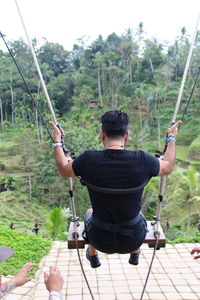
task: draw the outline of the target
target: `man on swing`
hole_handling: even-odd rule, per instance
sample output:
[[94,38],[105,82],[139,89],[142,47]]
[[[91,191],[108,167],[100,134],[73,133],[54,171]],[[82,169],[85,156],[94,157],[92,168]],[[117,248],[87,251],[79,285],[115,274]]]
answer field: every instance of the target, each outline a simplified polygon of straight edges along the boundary
[[[73,161],[65,156],[61,146],[61,133],[54,123],[50,122],[54,129],[54,147],[56,164],[60,174],[65,177],[75,177],[79,176],[86,182],[92,206],[87,212],[85,218],[85,233],[89,246],[86,252],[86,256],[90,263],[91,267],[96,268],[101,265],[98,256],[97,250],[108,254],[117,253],[130,253],[129,263],[137,266],[139,259],[139,249],[145,238],[147,230],[147,224],[144,216],[140,214],[141,206],[141,200],[144,184],[153,176],[159,176],[171,173],[175,165],[176,151],[175,143],[179,125],[181,121],[176,122],[173,126],[168,129],[167,148],[163,160],[158,159],[149,153],[142,151],[133,151],[125,150],[124,147],[128,139],[128,127],[129,119],[127,114],[118,110],[113,110],[105,113],[101,118],[102,127],[101,134],[101,138],[105,149],[100,151],[94,150],[87,150],[81,154]],[[117,189],[122,191],[122,193],[116,194]],[[97,189],[102,188],[103,192]]]

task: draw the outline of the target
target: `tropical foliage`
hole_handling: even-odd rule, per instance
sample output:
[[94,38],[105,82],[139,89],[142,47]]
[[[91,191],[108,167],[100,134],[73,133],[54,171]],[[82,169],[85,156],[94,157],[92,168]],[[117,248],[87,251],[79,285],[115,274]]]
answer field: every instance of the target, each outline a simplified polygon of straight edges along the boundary
[[[38,45],[36,40],[33,41],[41,68],[59,123],[63,126],[68,147],[70,151],[75,151],[76,155],[87,149],[101,149],[101,143],[99,137],[99,121],[102,114],[107,110],[117,108],[129,112],[130,120],[130,139],[127,145],[128,149],[143,149],[153,153],[159,148],[163,147],[162,140],[171,120],[190,44],[186,32],[186,28],[182,28],[180,35],[172,45],[162,43],[145,35],[142,21],[135,33],[129,28],[120,36],[113,32],[105,39],[100,35],[90,45],[86,45],[83,39],[75,44],[72,51],[67,51],[60,45],[44,41],[43,45]],[[1,172],[0,185],[1,192],[7,193],[7,183],[15,200],[21,190],[26,203],[38,203],[42,206],[49,206],[49,214],[54,207],[69,207],[70,203],[67,191],[67,181],[58,176],[50,146],[51,141],[45,128],[42,123],[41,112],[46,124],[51,118],[27,44],[22,40],[8,42],[23,73],[25,79],[40,112],[36,108],[25,88],[22,80],[12,60],[7,52],[0,51],[0,150],[0,168]],[[163,221],[168,220],[185,231],[191,231],[194,236],[197,232],[196,224],[200,208],[199,199],[200,193],[198,189],[200,165],[198,161],[200,156],[199,145],[200,128],[199,109],[199,92],[200,84],[198,80],[192,99],[185,116],[184,123],[179,132],[178,141],[179,148],[178,159],[179,164],[175,173],[169,177],[166,193],[166,199],[163,204]],[[200,33],[198,33],[189,72],[178,117],[181,118],[185,106],[191,94],[191,90],[195,80],[200,59]],[[158,184],[158,178],[154,178],[148,185],[143,196],[143,209],[147,216],[151,217],[156,207]],[[82,217],[90,204],[87,192],[76,179],[74,184],[77,213]],[[51,233],[54,238],[59,238],[63,222],[60,208],[51,212],[52,224]],[[56,226],[55,213],[60,221]],[[184,222],[180,224],[181,219],[187,217]],[[193,222],[193,213],[195,213],[195,222]]]

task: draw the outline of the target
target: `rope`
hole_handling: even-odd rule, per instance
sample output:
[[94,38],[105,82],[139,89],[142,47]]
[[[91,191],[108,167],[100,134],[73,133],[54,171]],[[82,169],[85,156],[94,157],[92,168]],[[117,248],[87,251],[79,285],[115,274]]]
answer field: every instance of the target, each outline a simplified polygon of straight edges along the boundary
[[[48,105],[54,121],[57,125],[57,123],[54,111],[47,91],[39,65],[31,42],[28,35],[19,7],[17,1],[15,0],[16,5],[19,13],[24,30],[28,41],[33,58],[35,63],[40,80],[47,100]],[[16,61],[12,52],[5,40],[3,35],[0,31],[0,34],[12,58],[20,74],[25,86],[27,91],[31,98],[46,128],[53,142],[54,142],[53,138],[45,122],[37,104],[33,97],[29,88],[26,82],[22,72],[19,66]],[[77,225],[78,227],[78,221],[77,223],[78,218],[76,216],[76,212],[73,194],[73,182],[72,178],[69,179],[70,185],[70,192],[69,190],[70,198],[70,204],[72,212],[73,218]],[[86,276],[84,271],[80,256],[80,253],[78,248],[77,237],[76,238],[76,246],[79,260],[82,271],[83,274],[90,293],[93,300],[94,300],[94,298],[90,287]],[[68,151],[64,146],[65,153],[69,152]]]
[[94,297],[90,286],[86,275],[83,267],[82,261],[80,256],[80,252],[78,246],[77,237],[76,240],[76,245],[77,253],[78,257],[82,272],[83,275],[89,291],[91,296],[92,300],[94,300]]
[[[200,19],[200,13],[199,13],[195,28],[192,39],[191,44],[188,55],[186,63],[184,70],[184,73],[182,79],[181,85],[180,87],[178,96],[174,112],[171,124],[174,124],[176,120],[176,118],[179,108],[180,105],[186,78],[190,64],[190,63],[195,42],[198,29],[198,27]],[[161,205],[163,198],[164,190],[166,182],[166,175],[162,176],[161,175],[160,183],[158,201],[158,203],[156,215],[156,222],[160,220],[160,215]],[[191,96],[189,100],[185,110],[183,116],[184,117],[186,111],[192,96],[195,86],[199,76],[199,72],[198,75],[195,81],[195,84],[192,90]],[[167,143],[165,146],[164,154],[167,148]]]
[[[41,84],[47,100],[48,106],[53,118],[53,121],[57,124],[56,116],[55,115],[47,89],[44,81],[43,78],[39,64],[31,41],[28,34],[19,6],[17,2],[17,0],[15,0],[15,1],[17,8],[22,24],[23,28],[25,32],[26,37],[28,41],[31,53],[35,63],[39,78],[40,78]],[[70,196],[70,200],[71,204],[72,212],[75,218],[74,219],[76,218],[76,214],[74,201],[73,194],[73,185],[72,178],[69,179],[70,183],[70,192],[69,190]],[[66,156],[69,151],[66,148],[64,144],[64,138],[62,135],[62,138],[63,150]],[[61,130],[60,126],[58,124],[57,127]]]
[[[199,15],[194,33],[189,53],[187,59],[181,84],[177,101],[172,120],[172,123],[174,123],[176,119],[177,114],[180,104],[182,96],[186,78],[189,67],[193,49],[196,37],[198,26],[200,18],[200,13]],[[15,0],[16,5],[20,16],[25,33],[28,40],[32,55],[40,78],[45,95],[47,99],[48,105],[53,117],[54,122],[57,124],[56,119],[46,87],[37,60],[32,44],[28,36],[26,28],[18,5],[17,0]],[[166,180],[165,181],[166,176],[161,177],[159,197],[156,215],[156,226],[158,226],[158,222],[160,219],[161,203],[162,203],[165,184]],[[159,236],[159,232],[155,231],[154,235],[157,235],[153,254],[147,275],[143,289],[140,299],[141,300],[142,300],[144,293],[148,280],[153,263],[158,243]],[[94,299],[93,295],[86,277],[81,260],[80,255],[80,251],[79,253],[77,238],[78,238],[76,235],[76,244],[77,252],[81,268],[86,282],[91,295],[92,299]],[[74,201],[72,187],[73,189],[72,181],[70,181],[70,185],[71,189],[70,191],[71,195],[71,198],[70,196],[71,202],[72,212],[74,220],[76,219],[76,214]]]
[[[161,210],[163,198],[164,191],[166,183],[167,176],[166,175],[162,175],[164,176],[161,176],[160,181],[159,192],[157,204],[156,213],[155,220],[155,224],[157,223],[160,221]],[[158,228],[158,224],[157,224],[157,228]]]
[[183,112],[183,114],[181,120],[183,121],[186,114],[187,110],[192,98],[196,85],[200,74],[200,67],[199,67],[197,75],[195,79],[194,86],[193,84],[192,90],[190,95],[186,106]]
[[[190,48],[185,67],[179,92],[174,112],[171,124],[172,125],[175,123],[181,100],[186,79],[187,74],[190,64],[192,54],[196,37],[199,23],[200,19],[200,12],[197,21]],[[159,193],[158,197],[156,213],[154,225],[155,225],[158,230],[158,226],[160,219],[161,209],[162,205],[164,190],[166,184],[166,180],[167,176],[163,175],[160,179]],[[159,232],[157,229],[154,233],[154,234],[156,238],[156,243],[154,249],[154,250],[149,268],[145,282],[142,293],[140,299],[141,300],[142,300],[148,281],[150,273],[153,263],[158,243],[159,237]],[[188,102],[190,101],[199,76],[200,70],[194,84],[191,95]],[[188,104],[183,114],[183,118],[185,114],[189,103]],[[164,154],[167,148],[167,144],[165,144],[165,145]]]
[[190,64],[192,54],[196,37],[198,29],[198,27],[200,19],[200,13],[199,13],[195,28],[192,38],[192,40],[190,48],[187,59],[181,84],[180,88],[176,105],[173,116],[172,121],[172,123],[176,123],[175,122],[179,108],[181,101],[182,96],[185,83],[186,79],[186,78]]
[[155,256],[157,248],[159,237],[159,232],[155,233],[157,232],[154,233],[157,234],[156,241],[153,253],[149,267],[149,269],[146,277],[144,286],[143,287],[142,294],[141,292],[140,300],[144,299],[143,298],[144,293],[148,282],[149,276],[151,271]]
[[[7,43],[4,38],[3,34],[0,31],[0,34],[11,56],[16,66],[23,81],[27,91],[31,98],[42,120],[42,121],[46,128],[48,133],[52,140],[53,141],[54,141],[49,129],[46,124],[39,108],[36,102],[33,97],[31,92],[28,86],[21,70],[15,59],[13,54]],[[77,220],[80,219],[76,216],[76,212],[73,194],[73,182],[72,178],[69,179],[70,185],[70,192],[69,190],[70,198],[70,204],[74,222],[76,222],[76,223],[78,227],[78,223]],[[76,238],[76,247],[79,261],[83,275],[85,280],[92,299],[93,300],[94,300],[94,296],[93,295],[88,281],[84,270],[82,262],[80,256],[80,252],[78,248],[77,235]]]
[[54,142],[53,138],[49,129],[45,122],[45,121],[39,108],[38,105],[34,99],[32,94],[28,86],[21,70],[16,60],[12,51],[9,47],[1,31],[0,33],[1,37],[3,40],[7,49],[8,50],[10,55],[14,62],[23,81],[27,92],[31,98],[31,99],[35,106],[45,127],[52,141]]
[[[49,108],[53,118],[54,123],[57,124],[56,118],[55,115],[47,89],[39,66],[35,52],[33,48],[32,43],[28,35],[25,24],[22,17],[17,1],[18,0],[15,0],[16,5],[19,13],[22,24],[27,38],[30,48],[32,54],[37,70],[47,101]],[[70,204],[72,212],[73,220],[74,221],[76,226],[79,226],[78,222],[79,218],[76,216],[76,212],[74,199],[73,194],[73,182],[72,178],[69,178],[70,189],[69,193],[70,197]],[[79,253],[77,238],[78,240],[78,234],[76,231],[76,247],[80,265],[84,277],[89,291],[92,299],[94,300],[94,296],[93,295],[88,281],[84,270],[82,262],[80,256],[80,251]],[[64,142],[64,138],[62,137],[63,150],[66,156],[69,151],[65,148]],[[57,125],[59,129],[61,127]]]
[[42,85],[43,90],[45,94],[48,105],[53,118],[54,123],[57,124],[56,118],[51,102],[48,92],[46,88],[45,82],[44,82],[42,74],[38,63],[37,59],[32,43],[30,39],[27,31],[26,28],[24,21],[22,17],[22,15],[20,11],[19,4],[18,6],[17,0],[15,0],[16,8],[17,6],[18,11],[22,24],[23,27],[25,32],[26,37],[28,41],[32,56],[34,60],[39,77]]
[[74,198],[73,193],[73,182],[72,178],[69,178],[70,190],[69,189],[70,201],[70,206],[72,213],[72,220],[73,222],[78,221],[79,218],[76,216],[76,211]]

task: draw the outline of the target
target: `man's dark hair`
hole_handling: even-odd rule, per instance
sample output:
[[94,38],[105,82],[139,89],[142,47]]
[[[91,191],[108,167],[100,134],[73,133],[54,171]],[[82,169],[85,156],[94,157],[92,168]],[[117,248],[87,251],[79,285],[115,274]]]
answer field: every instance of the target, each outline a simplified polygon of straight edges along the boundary
[[129,118],[127,114],[118,110],[114,110],[106,112],[101,118],[102,128],[102,129],[104,133],[105,133],[107,137],[115,139],[120,137],[124,137],[128,130],[128,128]]

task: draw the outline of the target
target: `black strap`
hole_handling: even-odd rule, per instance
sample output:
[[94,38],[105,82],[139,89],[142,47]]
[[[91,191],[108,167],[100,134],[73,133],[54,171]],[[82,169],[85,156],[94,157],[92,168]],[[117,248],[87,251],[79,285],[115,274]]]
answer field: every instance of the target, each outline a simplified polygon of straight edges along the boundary
[[148,183],[150,180],[150,178],[144,182],[139,186],[130,188],[120,188],[122,189],[114,188],[106,188],[97,186],[92,184],[88,182],[84,179],[81,178],[81,183],[91,190],[99,193],[108,194],[120,195],[131,194],[141,191]]
[[111,232],[115,233],[114,232],[124,235],[133,235],[134,229],[134,225],[136,225],[139,221],[141,217],[139,213],[137,216],[130,220],[122,223],[117,224],[109,223],[102,221],[99,218],[92,216],[91,221],[92,224],[102,230]]

